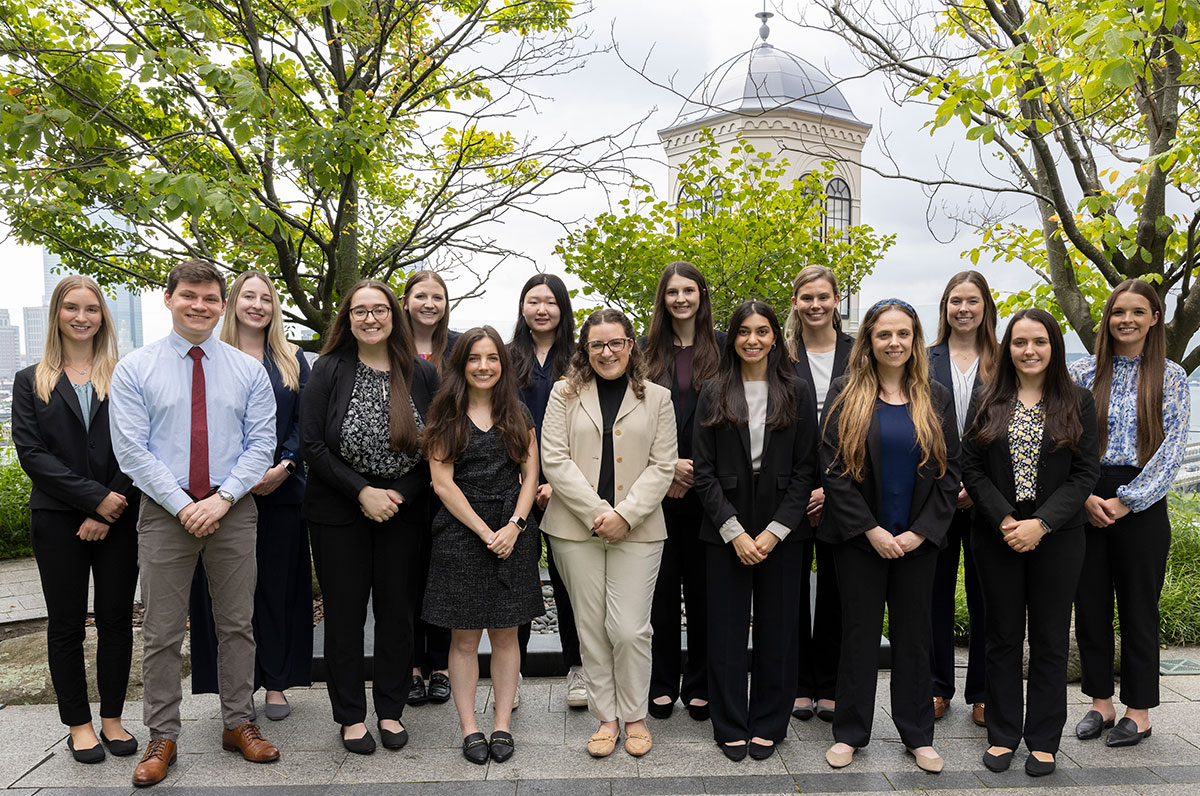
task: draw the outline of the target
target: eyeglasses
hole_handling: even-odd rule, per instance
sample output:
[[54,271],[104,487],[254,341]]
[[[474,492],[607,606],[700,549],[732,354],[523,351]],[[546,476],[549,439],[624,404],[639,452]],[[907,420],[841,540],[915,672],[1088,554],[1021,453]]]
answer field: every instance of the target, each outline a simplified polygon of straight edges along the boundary
[[387,319],[391,313],[390,307],[382,305],[373,308],[357,307],[351,309],[349,313],[350,317],[356,321],[364,321],[369,315],[373,316],[376,320],[382,321]]
[[591,354],[601,354],[606,347],[613,353],[620,354],[631,341],[627,338],[615,338],[608,341],[591,341],[586,345]]

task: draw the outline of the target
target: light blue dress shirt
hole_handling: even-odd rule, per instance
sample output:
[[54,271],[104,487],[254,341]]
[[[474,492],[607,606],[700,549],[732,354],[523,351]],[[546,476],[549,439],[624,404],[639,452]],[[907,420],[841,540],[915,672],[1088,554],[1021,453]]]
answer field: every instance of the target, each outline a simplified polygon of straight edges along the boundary
[[[122,470],[131,477],[136,486],[174,516],[192,501],[185,491],[189,474],[193,360],[187,354],[194,345],[173,331],[168,336],[136,350],[120,360],[112,376],[109,411],[114,452]],[[210,481],[241,500],[272,465],[275,447],[275,399],[265,368],[256,360],[213,336],[203,342],[209,463]]]

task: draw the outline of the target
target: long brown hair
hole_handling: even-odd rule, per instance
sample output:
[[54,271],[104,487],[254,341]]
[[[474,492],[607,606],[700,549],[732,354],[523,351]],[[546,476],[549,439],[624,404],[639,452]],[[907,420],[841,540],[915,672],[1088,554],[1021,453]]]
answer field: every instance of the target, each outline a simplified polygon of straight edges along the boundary
[[426,456],[444,462],[455,462],[465,451],[470,440],[472,423],[468,415],[469,392],[465,372],[474,344],[485,339],[492,340],[499,354],[500,374],[490,392],[492,421],[499,431],[509,458],[518,463],[524,462],[528,456],[532,423],[529,415],[519,399],[507,349],[498,332],[490,326],[472,328],[460,336],[453,349],[438,390],[432,402],[423,438]]
[[551,382],[561,378],[568,370],[575,341],[574,332],[575,321],[569,293],[562,279],[555,274],[539,273],[529,278],[522,288],[518,302],[518,314],[510,346],[510,353],[519,389],[529,389],[532,385],[533,362],[535,355],[532,332],[525,320],[523,309],[527,294],[537,285],[545,285],[553,295],[560,312],[560,319],[555,331],[555,341],[552,348]]
[[699,294],[699,304],[694,319],[695,325],[692,366],[692,385],[697,389],[716,372],[720,355],[713,326],[712,308],[708,286],[701,271],[688,261],[677,261],[667,265],[660,277],[655,294],[653,312],[645,350],[648,379],[671,390],[675,377],[673,317],[666,306],[667,284],[673,275],[696,282]]
[[976,331],[975,347],[979,354],[979,381],[984,384],[988,384],[1003,350],[997,344],[996,330],[998,321],[998,312],[986,278],[976,270],[966,270],[953,275],[947,283],[940,301],[937,341],[937,345],[947,343],[952,331],[947,320],[947,309],[951,292],[960,285],[968,283],[974,286],[980,291],[984,305],[983,319]]
[[975,420],[964,436],[972,437],[979,445],[985,447],[1006,439],[1014,403],[1018,398],[1018,377],[1011,350],[1014,327],[1018,321],[1027,320],[1043,325],[1050,343],[1051,355],[1046,371],[1042,394],[1044,417],[1044,432],[1054,443],[1054,451],[1067,447],[1077,451],[1082,429],[1079,395],[1067,368],[1063,334],[1057,322],[1050,313],[1038,308],[1024,308],[1015,313],[1008,324],[1000,349],[1002,353],[993,378],[984,388],[980,396]]
[[[793,305],[800,288],[809,283],[821,280],[829,281],[835,295],[841,297],[836,275],[831,268],[821,265],[808,265],[801,269],[793,279],[792,292]],[[799,343],[802,342],[803,320],[796,308],[792,306],[786,319],[785,330],[787,351],[790,358],[794,361],[798,360]],[[832,321],[833,329],[841,331],[841,312],[835,307]]]
[[362,279],[355,283],[343,298],[328,332],[321,352],[322,356],[341,351],[357,353],[358,342],[351,332],[349,312],[355,294],[365,288],[374,288],[384,295],[391,312],[392,330],[386,342],[390,369],[389,437],[391,450],[413,454],[419,450],[419,434],[409,401],[414,367],[415,354],[409,327],[397,319],[402,311],[394,293],[386,283],[372,279]]
[[271,297],[272,315],[265,332],[265,348],[274,361],[284,386],[294,392],[299,391],[299,364],[296,358],[297,347],[285,340],[282,311],[278,293],[269,278],[261,272],[251,270],[241,273],[229,288],[229,303],[233,305],[224,318],[220,332],[220,340],[240,350],[239,324],[236,317],[236,304],[245,283],[252,278],[257,278],[267,285]]
[[412,273],[406,281],[402,294],[403,322],[408,328],[415,345],[415,326],[407,306],[411,291],[420,283],[426,281],[434,281],[441,287],[446,301],[446,306],[442,316],[436,324],[432,337],[432,346],[429,361],[440,374],[448,340],[450,307],[448,290],[444,279],[435,271],[424,269]]
[[911,306],[893,299],[885,299],[869,309],[863,320],[849,356],[846,370],[847,382],[829,409],[825,420],[826,424],[837,414],[838,456],[852,480],[860,481],[864,478],[867,440],[880,389],[877,367],[873,352],[872,339],[879,318],[889,310],[900,311],[910,318],[913,332],[912,353],[905,367],[903,382],[909,401],[909,410],[922,456],[919,467],[924,467],[931,461],[937,465],[939,478],[945,474],[947,465],[947,450],[939,418],[932,405],[928,360],[919,319]]
[[738,330],[750,316],[757,314],[767,319],[774,335],[775,342],[767,356],[768,413],[765,424],[773,429],[784,429],[796,421],[796,381],[783,343],[783,334],[774,311],[766,302],[751,300],[743,303],[736,308],[731,317],[715,383],[715,397],[708,414],[701,422],[706,427],[724,425],[745,425],[748,421],[748,409],[741,372],[741,360],[735,348]]
[[102,400],[107,396],[112,374],[118,359],[116,335],[112,317],[102,292],[97,283],[87,276],[71,275],[61,279],[52,291],[48,313],[46,340],[42,359],[38,362],[34,372],[35,393],[44,402],[48,404],[52,393],[63,373],[63,351],[59,318],[67,293],[77,288],[86,288],[94,294],[100,307],[101,323],[92,339],[93,353],[91,383],[98,399]]
[[601,308],[590,314],[581,327],[578,342],[565,378],[566,382],[564,394],[568,396],[577,396],[583,388],[593,380],[595,374],[591,364],[587,347],[590,330],[595,325],[606,323],[615,323],[621,325],[625,335],[629,340],[630,354],[625,374],[630,388],[639,400],[644,398],[645,392],[646,370],[645,359],[641,350],[634,340],[634,330],[627,316],[619,310],[608,308]]
[[1139,279],[1126,279],[1116,286],[1105,305],[1096,342],[1096,365],[1092,390],[1095,400],[1101,457],[1107,449],[1109,408],[1113,373],[1114,344],[1109,327],[1113,307],[1117,298],[1123,293],[1131,292],[1146,299],[1154,313],[1158,315],[1157,321],[1148,331],[1139,368],[1137,391],[1137,431],[1139,464],[1144,465],[1160,447],[1165,437],[1162,402],[1166,354],[1166,340],[1161,300],[1151,285]]

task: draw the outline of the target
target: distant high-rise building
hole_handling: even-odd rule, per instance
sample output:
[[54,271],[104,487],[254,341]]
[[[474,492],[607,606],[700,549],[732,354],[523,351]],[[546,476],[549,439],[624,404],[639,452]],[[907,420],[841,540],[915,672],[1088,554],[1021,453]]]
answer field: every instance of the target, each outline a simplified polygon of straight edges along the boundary
[[[109,294],[106,298],[112,315],[117,338],[119,352],[122,356],[143,345],[143,326],[140,296],[122,286],[108,289]],[[61,269],[61,257],[43,249],[43,263],[45,292],[44,301],[48,306],[52,291],[60,280],[71,272]],[[43,327],[43,340],[45,332]]]
[[31,364],[38,362],[43,357],[48,321],[48,307],[24,307],[23,312],[25,348],[25,361]]
[[20,348],[20,329],[11,323],[8,309],[0,309],[0,379],[11,380],[21,365]]

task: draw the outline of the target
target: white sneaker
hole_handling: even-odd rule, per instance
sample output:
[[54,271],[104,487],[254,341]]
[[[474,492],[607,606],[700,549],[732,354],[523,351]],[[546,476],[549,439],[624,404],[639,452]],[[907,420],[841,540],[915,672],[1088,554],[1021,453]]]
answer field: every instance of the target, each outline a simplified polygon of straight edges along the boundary
[[567,700],[568,706],[574,708],[584,708],[588,705],[586,681],[580,667],[571,667],[566,678]]
[[523,676],[519,672],[518,679],[517,688],[514,694],[512,706],[512,710],[516,710],[520,704],[520,697],[521,685],[523,681]]

